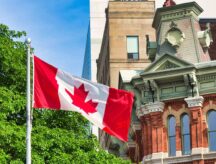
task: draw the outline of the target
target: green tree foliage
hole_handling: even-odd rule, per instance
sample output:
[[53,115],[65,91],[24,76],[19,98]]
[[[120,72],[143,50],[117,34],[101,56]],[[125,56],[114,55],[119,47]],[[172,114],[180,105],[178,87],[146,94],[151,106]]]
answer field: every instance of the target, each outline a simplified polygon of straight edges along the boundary
[[[24,32],[11,31],[7,26],[0,24],[0,163],[22,164],[25,163],[26,149],[25,145],[26,127],[26,92],[26,47],[23,41],[19,41],[27,34]],[[89,122],[77,113],[61,111],[39,110],[34,110],[33,112],[34,120],[33,118],[32,141],[32,162],[36,164],[45,163],[80,164],[93,163],[98,164],[103,163],[107,164],[111,163],[115,164],[122,163],[129,163],[128,161],[124,161],[108,153],[101,149],[95,137],[89,134]]]

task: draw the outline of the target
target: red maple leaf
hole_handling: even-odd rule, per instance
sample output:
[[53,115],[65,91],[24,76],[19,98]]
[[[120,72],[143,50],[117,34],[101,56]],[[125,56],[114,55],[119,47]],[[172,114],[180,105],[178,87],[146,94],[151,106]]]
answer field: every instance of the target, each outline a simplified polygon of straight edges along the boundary
[[95,103],[91,100],[90,100],[87,102],[85,102],[86,98],[88,94],[89,93],[85,91],[84,84],[83,84],[78,88],[74,87],[74,95],[70,94],[72,93],[70,92],[66,89],[65,88],[66,93],[70,96],[73,101],[72,104],[73,104],[83,110],[86,114],[93,113],[97,112],[96,108],[98,104],[99,103]]

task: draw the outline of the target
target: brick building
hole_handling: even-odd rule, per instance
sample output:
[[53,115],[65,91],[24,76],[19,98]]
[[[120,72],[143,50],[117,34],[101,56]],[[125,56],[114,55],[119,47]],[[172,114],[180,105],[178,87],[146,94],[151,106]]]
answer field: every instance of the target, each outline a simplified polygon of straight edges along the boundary
[[[156,36],[156,40],[149,25],[152,14],[146,6],[154,3],[150,0],[140,2],[110,1],[107,11],[107,20],[101,50],[98,61],[98,66],[97,81],[105,84],[134,92],[135,98],[132,115],[131,125],[128,142],[124,143],[102,132],[100,133],[99,138],[102,146],[110,152],[123,157],[128,157],[134,162],[141,162],[146,164],[157,163],[159,164],[164,163],[201,164],[212,164],[216,163],[216,62],[215,43],[215,19],[198,19],[203,10],[196,2],[191,2],[177,5],[173,0],[166,0],[164,7],[156,9],[152,25],[155,30]],[[137,58],[137,51],[140,52],[140,57]]]
[[144,163],[175,163],[198,164],[212,164],[216,163],[216,61],[211,61],[214,57],[214,51],[211,51],[211,59],[208,50],[214,48],[212,33],[212,29],[214,26],[214,20],[200,20],[200,23],[198,17],[203,10],[198,4],[193,2],[176,5],[174,4],[157,9],[154,19],[153,24],[157,34],[156,42],[154,42],[147,38],[147,50],[149,57],[152,62],[148,67],[141,72],[137,72],[135,76],[133,75],[129,78],[130,73],[125,74],[121,73],[120,88],[133,91],[136,95],[134,107],[138,120],[134,115],[131,125],[131,142],[134,146],[129,149],[128,154],[133,161],[141,161]]

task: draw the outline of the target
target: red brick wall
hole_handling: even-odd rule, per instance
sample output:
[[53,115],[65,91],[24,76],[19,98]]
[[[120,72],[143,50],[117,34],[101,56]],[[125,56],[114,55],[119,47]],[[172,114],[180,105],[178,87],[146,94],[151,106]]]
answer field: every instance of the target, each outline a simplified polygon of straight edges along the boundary
[[[212,94],[203,96],[205,100],[202,107],[197,107],[189,108],[184,100],[173,100],[165,103],[165,107],[162,113],[158,112],[152,113],[145,115],[141,118],[142,130],[141,134],[143,143],[142,144],[142,151],[139,152],[143,154],[141,154],[139,160],[140,161],[144,155],[145,156],[149,155],[153,153],[162,152],[168,152],[167,123],[167,117],[171,114],[176,117],[176,150],[180,152],[182,148],[181,141],[182,141],[181,134],[181,129],[180,118],[183,113],[188,113],[190,118],[191,134],[191,142],[192,148],[208,148],[208,135],[206,119],[206,114],[211,106],[210,104],[214,104],[214,109],[216,109],[216,94]],[[182,164],[216,164],[216,159],[212,160],[206,160],[186,162],[182,162]],[[135,140],[140,140],[140,136],[139,137]],[[141,142],[137,143],[141,146]]]

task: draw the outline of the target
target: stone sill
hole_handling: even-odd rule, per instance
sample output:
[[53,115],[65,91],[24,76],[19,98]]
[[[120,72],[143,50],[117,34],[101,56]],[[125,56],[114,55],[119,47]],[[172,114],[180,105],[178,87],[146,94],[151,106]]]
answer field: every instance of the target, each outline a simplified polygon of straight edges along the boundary
[[158,163],[158,164],[163,163],[171,164],[172,163],[176,163],[189,162],[199,160],[203,160],[216,159],[216,152],[210,152],[206,153],[194,154],[188,155],[184,155],[172,157],[167,157],[168,154],[166,153],[157,153],[153,154],[153,157],[152,155],[148,155],[148,156],[143,158],[143,163],[147,164]]

